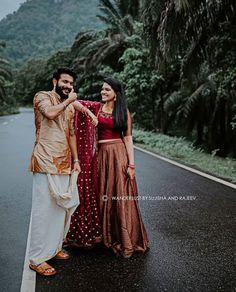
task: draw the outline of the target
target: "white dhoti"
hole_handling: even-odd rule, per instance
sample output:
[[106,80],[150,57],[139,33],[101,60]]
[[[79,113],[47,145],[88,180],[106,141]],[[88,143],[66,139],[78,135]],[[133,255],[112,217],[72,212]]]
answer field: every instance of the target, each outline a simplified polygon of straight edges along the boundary
[[72,175],[49,175],[41,173],[34,173],[33,176],[32,205],[31,219],[30,242],[29,256],[30,264],[37,265],[54,257],[62,248],[63,241],[65,238],[69,228],[71,216],[79,204],[79,198],[77,184],[76,184],[78,173],[72,173]]

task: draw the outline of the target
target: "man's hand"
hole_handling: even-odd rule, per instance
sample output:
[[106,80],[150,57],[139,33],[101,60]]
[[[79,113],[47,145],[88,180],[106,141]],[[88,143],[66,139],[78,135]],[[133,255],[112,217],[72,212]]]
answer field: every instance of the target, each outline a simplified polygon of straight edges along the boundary
[[73,87],[70,93],[69,93],[67,101],[70,103],[74,102],[77,98],[77,94],[75,93]]
[[79,174],[81,172],[81,168],[79,162],[75,162],[74,164],[73,171],[78,171]]

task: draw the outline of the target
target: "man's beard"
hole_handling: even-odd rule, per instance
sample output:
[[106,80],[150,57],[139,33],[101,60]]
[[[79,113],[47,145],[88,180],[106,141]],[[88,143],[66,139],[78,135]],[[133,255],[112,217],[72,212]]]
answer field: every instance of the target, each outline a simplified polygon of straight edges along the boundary
[[[67,99],[69,94],[65,94],[63,93],[63,89],[69,89],[67,87],[63,87],[62,85],[62,87],[58,86],[58,85],[57,83],[55,90],[56,92],[61,98],[63,100]],[[69,90],[71,91],[70,88]]]

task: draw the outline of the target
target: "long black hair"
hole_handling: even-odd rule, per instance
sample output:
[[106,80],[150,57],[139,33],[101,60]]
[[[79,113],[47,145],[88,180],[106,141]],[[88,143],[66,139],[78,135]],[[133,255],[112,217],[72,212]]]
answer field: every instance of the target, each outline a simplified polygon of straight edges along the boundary
[[114,106],[112,114],[114,123],[114,128],[122,133],[126,131],[127,129],[127,108],[126,97],[124,91],[123,86],[120,81],[117,80],[111,77],[104,78],[104,82],[110,85],[115,92],[116,94],[116,99],[114,103]]

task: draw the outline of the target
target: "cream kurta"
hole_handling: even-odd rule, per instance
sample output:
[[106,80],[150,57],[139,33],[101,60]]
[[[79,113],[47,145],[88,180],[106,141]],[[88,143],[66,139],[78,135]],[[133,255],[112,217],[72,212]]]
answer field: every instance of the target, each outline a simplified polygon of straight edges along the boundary
[[33,172],[56,174],[71,174],[71,152],[69,146],[69,136],[74,134],[74,116],[75,112],[74,108],[71,104],[59,115],[55,119],[51,120],[44,116],[45,111],[48,106],[58,105],[61,101],[59,95],[53,91],[41,91],[35,95],[34,100],[35,125],[36,129],[36,140],[31,159],[29,170]]

